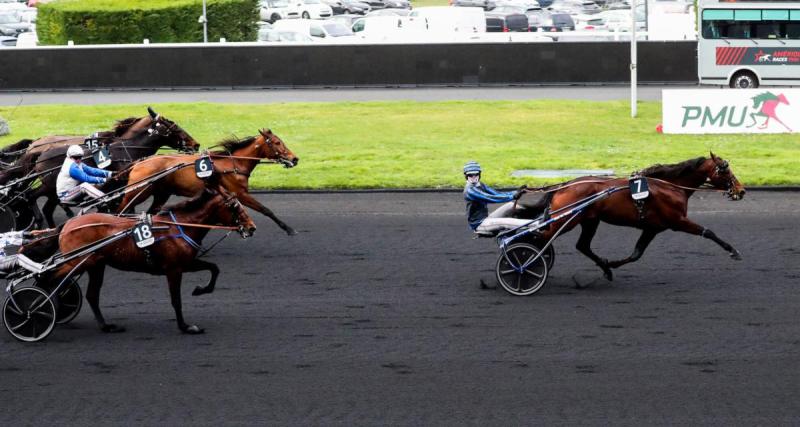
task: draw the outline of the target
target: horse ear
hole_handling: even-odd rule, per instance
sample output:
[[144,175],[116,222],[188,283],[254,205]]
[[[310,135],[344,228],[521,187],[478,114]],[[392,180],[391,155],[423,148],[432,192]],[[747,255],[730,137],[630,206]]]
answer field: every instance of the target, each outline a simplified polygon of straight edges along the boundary
[[259,132],[262,136],[267,137],[271,134],[271,130],[267,128],[268,129],[262,129],[264,128],[260,129],[259,128]]
[[718,158],[717,157],[713,152],[710,152],[711,159],[715,161],[717,161]]
[[151,118],[155,119],[156,118],[158,114],[151,108],[153,107],[148,106],[147,109],[148,112],[151,117]]

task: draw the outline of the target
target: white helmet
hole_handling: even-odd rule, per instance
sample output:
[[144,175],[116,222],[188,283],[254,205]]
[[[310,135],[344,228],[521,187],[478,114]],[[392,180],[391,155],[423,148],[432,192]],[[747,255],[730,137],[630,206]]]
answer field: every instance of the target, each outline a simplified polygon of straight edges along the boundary
[[72,145],[68,148],[67,152],[67,156],[71,158],[78,157],[83,157],[84,153],[83,149],[80,146],[76,145]]

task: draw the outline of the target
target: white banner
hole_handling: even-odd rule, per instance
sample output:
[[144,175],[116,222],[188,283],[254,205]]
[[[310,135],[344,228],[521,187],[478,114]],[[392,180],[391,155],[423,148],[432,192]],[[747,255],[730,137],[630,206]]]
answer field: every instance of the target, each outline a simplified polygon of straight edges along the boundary
[[746,89],[708,89],[662,90],[662,116],[664,133],[689,134],[778,133],[800,133],[800,89],[789,89],[777,88]]

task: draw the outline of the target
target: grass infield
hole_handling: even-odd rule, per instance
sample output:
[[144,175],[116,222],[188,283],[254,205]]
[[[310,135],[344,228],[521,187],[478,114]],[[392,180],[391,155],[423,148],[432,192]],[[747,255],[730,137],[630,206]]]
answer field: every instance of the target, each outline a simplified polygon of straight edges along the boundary
[[[669,163],[707,155],[710,151],[729,160],[735,174],[746,185],[773,185],[800,184],[800,135],[660,135],[654,130],[660,122],[660,102],[639,103],[639,119],[630,119],[628,101],[572,101],[536,100],[531,101],[501,101],[282,103],[257,105],[196,103],[154,104],[155,110],[174,120],[206,147],[226,137],[255,135],[260,127],[272,128],[301,159],[299,166],[291,170],[269,165],[259,166],[251,181],[252,187],[274,189],[455,188],[463,186],[461,167],[467,160],[478,160],[484,168],[484,181],[495,186],[553,183],[560,180],[514,179],[509,174],[516,169],[612,169],[623,175],[655,163]],[[41,106],[0,107],[0,115],[9,120],[13,133],[0,138],[0,147],[22,139],[54,134],[85,134],[110,128],[115,119],[146,115],[145,105],[45,105]]]

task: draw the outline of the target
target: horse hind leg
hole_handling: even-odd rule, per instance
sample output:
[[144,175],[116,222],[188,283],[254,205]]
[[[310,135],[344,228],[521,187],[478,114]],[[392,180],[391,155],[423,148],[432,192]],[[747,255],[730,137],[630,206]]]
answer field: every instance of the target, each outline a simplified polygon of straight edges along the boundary
[[115,333],[124,332],[126,328],[111,324],[107,324],[103,316],[99,306],[99,297],[104,278],[105,265],[97,265],[88,269],[89,282],[87,288],[86,299],[90,306],[97,322],[102,332],[109,333]]
[[171,301],[176,316],[176,320],[179,328],[182,332],[190,334],[200,334],[205,331],[196,325],[188,325],[184,320],[182,309],[181,291],[182,271],[171,271],[167,273],[167,277]]
[[42,213],[47,223],[49,228],[55,227],[54,213],[56,208],[59,204],[58,199],[53,197],[48,197],[42,209]]
[[592,219],[587,219],[580,223],[581,227],[581,233],[576,245],[576,249],[596,263],[602,270],[607,280],[613,280],[613,274],[606,259],[600,257],[591,250],[591,243],[599,225],[599,219],[594,218]]
[[166,203],[170,197],[170,193],[168,192],[157,191],[153,191],[153,200],[150,207],[147,211],[148,213],[153,214],[159,213],[161,209]]
[[637,261],[644,253],[646,249],[655,237],[660,231],[649,229],[645,229],[638,240],[631,255],[627,258],[620,260],[607,262],[609,267],[615,269],[625,264]]

